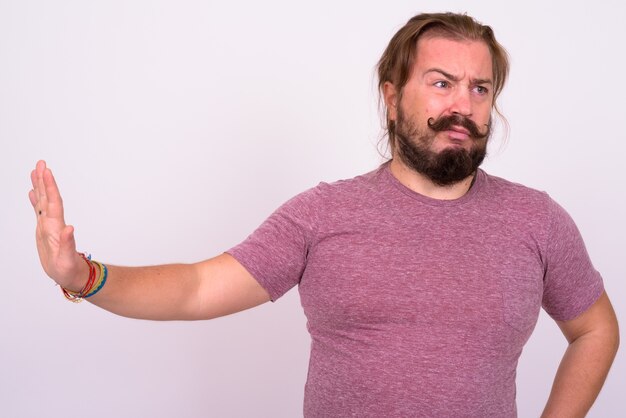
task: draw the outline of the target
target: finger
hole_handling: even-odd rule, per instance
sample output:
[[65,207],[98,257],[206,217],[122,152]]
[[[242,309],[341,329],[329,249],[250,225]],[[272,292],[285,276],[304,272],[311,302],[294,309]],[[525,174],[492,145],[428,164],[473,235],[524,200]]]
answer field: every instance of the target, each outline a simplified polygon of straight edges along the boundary
[[45,160],[39,160],[36,164],[36,170],[40,173],[42,173],[45,168],[46,168],[46,164]]
[[37,199],[37,210],[39,215],[45,214],[47,210],[47,200],[44,183],[43,174],[46,169],[45,162],[39,161],[36,166],[35,173],[35,191]]
[[35,191],[31,189],[28,194],[30,202],[33,207],[33,208],[37,214],[37,207],[36,209],[37,203],[37,201]]
[[46,168],[43,173],[43,181],[45,189],[45,195],[47,202],[47,206],[46,210],[47,216],[57,218],[63,218],[63,204],[61,196],[57,185],[53,175],[50,169]]
[[36,169],[31,171],[31,176],[32,189],[30,193],[29,191],[29,197],[35,211],[37,215],[38,213],[39,194],[38,185],[37,171]]
[[39,197],[39,193],[43,192],[41,185],[42,185],[42,176],[45,169],[46,165],[45,161],[41,160],[37,162],[36,166],[31,175],[31,178],[33,185],[34,190],[38,193],[37,197]]
[[30,174],[31,184],[32,184],[33,190],[35,190],[37,186],[37,177],[36,170],[32,170]]

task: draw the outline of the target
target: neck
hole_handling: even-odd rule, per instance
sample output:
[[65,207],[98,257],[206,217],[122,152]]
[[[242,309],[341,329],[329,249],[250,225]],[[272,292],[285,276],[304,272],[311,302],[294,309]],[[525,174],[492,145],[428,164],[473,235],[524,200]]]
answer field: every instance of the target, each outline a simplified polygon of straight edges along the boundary
[[475,173],[460,181],[450,185],[442,186],[435,183],[427,177],[406,166],[399,158],[395,157],[390,164],[390,168],[392,175],[406,187],[421,195],[440,200],[452,200],[460,198],[468,192],[472,185],[476,174]]

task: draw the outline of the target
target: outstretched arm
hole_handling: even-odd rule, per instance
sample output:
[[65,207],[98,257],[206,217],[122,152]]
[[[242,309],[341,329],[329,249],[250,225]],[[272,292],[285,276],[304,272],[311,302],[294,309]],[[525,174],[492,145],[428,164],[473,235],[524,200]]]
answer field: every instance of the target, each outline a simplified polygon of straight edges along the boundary
[[578,417],[584,417],[591,407],[601,389],[617,351],[619,343],[619,333],[617,320],[611,304],[607,295],[603,293],[599,299],[586,311],[575,319],[568,321],[556,321],[569,343],[568,347],[558,369],[548,401],[542,416],[543,418]]
[[[217,257],[194,264],[179,264],[145,267],[126,267],[108,266],[108,279],[103,289],[87,300],[107,310],[120,315],[137,318],[161,320],[188,319],[207,319],[225,315],[256,306],[270,300],[269,295],[241,264],[228,254],[223,254]],[[28,195],[37,216],[36,239],[38,252],[42,266],[47,275],[64,288],[78,292],[86,284],[89,274],[88,265],[77,252],[73,227],[65,223],[62,198],[52,173],[43,161],[39,161],[31,174],[33,188]]]

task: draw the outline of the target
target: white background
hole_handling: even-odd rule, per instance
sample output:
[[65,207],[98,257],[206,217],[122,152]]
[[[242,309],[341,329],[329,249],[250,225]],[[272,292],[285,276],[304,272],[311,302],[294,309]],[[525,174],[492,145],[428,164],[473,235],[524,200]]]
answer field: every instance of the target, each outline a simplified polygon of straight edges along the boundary
[[[549,192],[575,218],[622,322],[626,317],[624,274],[624,142],[625,6],[619,1],[501,2],[420,1],[228,1],[86,1],[0,0],[0,272],[0,417],[300,417],[310,343],[295,289],[277,303],[211,322],[161,323],[123,319],[87,304],[68,304],[39,266],[34,243],[34,217],[27,198],[30,170],[38,159],[46,159],[55,172],[65,198],[67,220],[76,227],[79,247],[105,262],[124,265],[190,262],[213,256],[241,241],[284,200],[320,182],[350,177],[371,170],[382,161],[376,146],[380,134],[373,68],[392,34],[411,16],[421,11],[463,11],[492,26],[512,57],[512,72],[500,104],[512,127],[506,146],[497,132],[486,167],[489,172]],[[519,417],[537,417],[544,403],[566,340],[544,313],[520,360],[518,379]],[[623,417],[624,358],[620,355],[590,417]]]

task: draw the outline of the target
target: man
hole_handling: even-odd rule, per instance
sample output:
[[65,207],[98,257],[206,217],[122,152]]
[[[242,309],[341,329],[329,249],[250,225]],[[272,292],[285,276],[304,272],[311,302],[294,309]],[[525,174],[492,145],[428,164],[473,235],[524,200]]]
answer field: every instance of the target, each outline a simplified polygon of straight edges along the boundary
[[298,284],[312,342],[310,367],[305,392],[304,416],[444,416],[515,417],[515,370],[519,356],[535,325],[541,305],[557,322],[569,342],[543,416],[583,417],[597,396],[618,348],[618,324],[600,277],[591,264],[579,234],[569,215],[545,194],[489,175],[478,168],[485,155],[496,99],[506,80],[509,60],[490,29],[461,14],[421,14],[411,19],[393,38],[379,63],[379,85],[385,106],[392,159],[373,172],[348,180],[318,186],[289,200],[244,242],[220,256],[194,264],[131,268],[108,266],[89,260],[77,253],[72,228],[64,223],[62,200],[50,170],[40,161],[33,172],[30,198],[37,215],[37,244],[43,268],[64,289],[69,299],[84,299],[123,316],[151,319],[206,319],[237,312],[277,298]]

